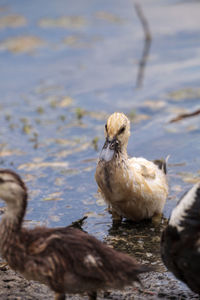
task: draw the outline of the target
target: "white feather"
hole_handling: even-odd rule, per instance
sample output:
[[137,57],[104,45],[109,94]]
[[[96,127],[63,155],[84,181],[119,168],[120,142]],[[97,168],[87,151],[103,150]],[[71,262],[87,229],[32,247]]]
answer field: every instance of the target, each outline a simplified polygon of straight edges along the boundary
[[181,232],[184,228],[184,227],[180,225],[181,221],[186,217],[188,208],[191,208],[195,201],[196,190],[200,187],[200,183],[198,183],[192,187],[181,200],[172,212],[170,219],[169,224],[176,227],[179,232]]

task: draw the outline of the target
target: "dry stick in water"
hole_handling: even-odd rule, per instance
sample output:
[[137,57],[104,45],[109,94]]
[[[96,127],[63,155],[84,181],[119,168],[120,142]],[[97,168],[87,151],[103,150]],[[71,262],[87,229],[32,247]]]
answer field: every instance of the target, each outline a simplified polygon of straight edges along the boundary
[[144,15],[141,6],[140,7],[139,3],[135,3],[134,6],[137,14],[141,22],[144,32],[145,37],[143,50],[141,59],[139,63],[139,68],[136,83],[136,87],[138,88],[142,87],[143,80],[144,76],[144,71],[149,54],[152,38],[148,22]]
[[200,109],[199,109],[195,111],[194,112],[181,114],[177,116],[177,117],[170,120],[169,123],[172,123],[177,122],[185,118],[192,117],[200,114]]

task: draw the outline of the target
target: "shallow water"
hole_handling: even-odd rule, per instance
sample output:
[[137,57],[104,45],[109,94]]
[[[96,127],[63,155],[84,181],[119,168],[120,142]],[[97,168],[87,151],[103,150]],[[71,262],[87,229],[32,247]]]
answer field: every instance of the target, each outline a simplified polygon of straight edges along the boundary
[[140,1],[145,15],[149,22],[152,38],[149,56],[140,88],[135,87],[144,44],[144,36],[141,24],[135,11],[132,1],[116,0],[54,1],[9,1],[0,1],[0,64],[1,68],[0,83],[0,163],[2,168],[11,168],[20,173],[27,183],[30,195],[29,208],[26,217],[30,225],[43,224],[50,226],[68,225],[87,214],[84,229],[102,239],[107,235],[111,225],[111,219],[102,200],[97,194],[97,187],[94,177],[97,157],[104,141],[104,126],[107,116],[114,111],[123,111],[132,118],[132,133],[128,147],[129,155],[142,156],[151,159],[170,156],[168,169],[170,188],[169,198],[165,206],[164,215],[168,217],[178,198],[188,188],[199,178],[200,166],[199,152],[200,148],[200,116],[190,118],[174,123],[168,122],[182,112],[194,111],[199,107],[200,90],[199,86],[200,72],[200,44],[199,31],[200,21],[199,17],[200,1],[167,1],[146,0]]

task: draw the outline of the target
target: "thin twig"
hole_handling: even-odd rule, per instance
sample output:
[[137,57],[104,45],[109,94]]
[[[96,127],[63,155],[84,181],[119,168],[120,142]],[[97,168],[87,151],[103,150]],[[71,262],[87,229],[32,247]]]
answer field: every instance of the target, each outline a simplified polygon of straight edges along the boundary
[[152,36],[151,34],[149,25],[147,20],[146,17],[145,17],[141,7],[139,3],[135,3],[135,5],[134,3],[135,9],[140,20],[143,27],[144,32],[145,36],[145,40],[149,40],[150,41],[152,40]]
[[169,123],[172,123],[177,122],[185,118],[187,118],[195,116],[200,114],[200,109],[199,109],[195,111],[194,112],[181,114],[177,116],[177,117],[170,120]]
[[144,75],[144,71],[148,58],[151,44],[152,38],[149,25],[147,20],[145,16],[139,3],[135,3],[134,6],[139,19],[141,22],[143,29],[145,38],[144,41],[144,45],[141,59],[139,63],[139,68],[136,83],[136,87],[139,88],[142,86]]

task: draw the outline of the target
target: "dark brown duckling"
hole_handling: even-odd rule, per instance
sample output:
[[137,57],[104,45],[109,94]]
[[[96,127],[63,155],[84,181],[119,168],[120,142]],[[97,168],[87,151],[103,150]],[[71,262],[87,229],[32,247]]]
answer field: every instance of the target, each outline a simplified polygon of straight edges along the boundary
[[187,284],[190,289],[194,292],[200,294],[200,181],[182,197],[175,208],[172,212],[168,225],[164,231],[162,235],[161,244],[161,253],[163,261],[167,268],[180,280]]
[[135,281],[139,281],[138,275],[143,272],[147,272],[148,268],[139,264],[131,257],[125,254],[118,252],[102,243],[92,236],[77,229],[71,227],[55,228],[37,227],[34,229],[27,229],[22,226],[27,204],[27,190],[25,185],[21,178],[15,173],[9,170],[0,170],[0,198],[6,202],[7,206],[7,210],[1,221],[0,228],[0,251],[2,256],[8,263],[11,268],[21,273],[26,279],[38,281],[47,285],[56,293],[55,299],[60,300],[65,298],[65,293],[80,293],[87,292],[90,299],[96,299],[98,290],[104,290],[110,288],[120,289],[127,285],[131,284]]

